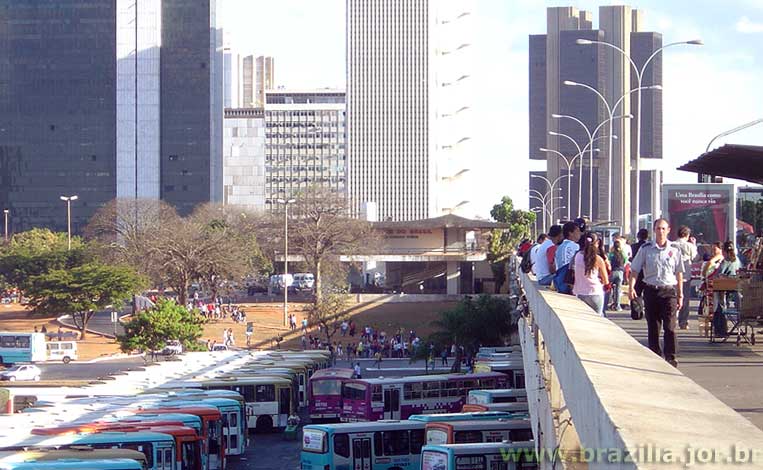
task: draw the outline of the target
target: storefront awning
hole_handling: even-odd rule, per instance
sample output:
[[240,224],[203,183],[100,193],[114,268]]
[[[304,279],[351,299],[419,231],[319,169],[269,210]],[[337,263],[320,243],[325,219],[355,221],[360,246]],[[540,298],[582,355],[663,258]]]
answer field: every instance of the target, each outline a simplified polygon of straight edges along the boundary
[[727,144],[703,154],[678,168],[680,170],[702,174],[738,179],[758,184],[763,184],[763,147],[758,146]]

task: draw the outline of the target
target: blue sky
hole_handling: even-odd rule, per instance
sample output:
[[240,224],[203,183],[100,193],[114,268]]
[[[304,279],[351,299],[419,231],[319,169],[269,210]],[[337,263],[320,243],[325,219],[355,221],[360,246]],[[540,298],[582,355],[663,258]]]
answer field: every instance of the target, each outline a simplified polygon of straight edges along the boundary
[[[549,6],[572,6],[594,12],[594,27],[598,22],[598,6],[624,3],[645,11],[646,30],[662,32],[664,43],[700,38],[706,43],[700,47],[675,47],[667,50],[663,59],[663,168],[666,183],[693,182],[697,176],[674,169],[703,152],[709,140],[718,133],[763,116],[763,0],[698,0],[642,1],[637,3],[586,1],[552,2],[536,0],[473,0],[475,29],[473,78],[477,92],[474,97],[475,137],[474,179],[480,182],[472,200],[473,215],[487,216],[491,206],[504,195],[510,195],[519,207],[527,205],[527,170],[538,168],[528,161],[527,35],[545,33],[545,8]],[[345,0],[220,0],[220,22],[231,44],[241,52],[273,55],[276,59],[276,82],[291,88],[331,87],[345,88]],[[762,124],[716,143],[763,144]]]

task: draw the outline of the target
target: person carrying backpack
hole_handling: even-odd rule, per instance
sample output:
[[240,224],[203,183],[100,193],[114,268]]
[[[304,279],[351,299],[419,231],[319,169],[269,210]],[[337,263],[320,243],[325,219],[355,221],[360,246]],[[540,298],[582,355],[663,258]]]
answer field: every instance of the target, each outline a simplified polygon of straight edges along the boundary
[[581,231],[579,225],[573,222],[567,222],[562,226],[562,231],[564,239],[557,249],[555,255],[554,261],[557,268],[554,276],[553,283],[558,292],[568,294],[572,293],[572,285],[570,271],[575,269],[571,265],[574,256],[579,250],[578,242],[581,237]]

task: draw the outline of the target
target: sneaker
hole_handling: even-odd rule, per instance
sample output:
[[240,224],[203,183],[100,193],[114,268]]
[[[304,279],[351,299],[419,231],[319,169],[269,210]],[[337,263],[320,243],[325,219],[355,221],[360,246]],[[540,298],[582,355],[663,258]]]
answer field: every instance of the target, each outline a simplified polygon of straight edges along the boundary
[[679,329],[683,330],[687,330],[688,328],[688,324],[684,324],[686,325],[681,325],[680,324]]
[[676,368],[678,368],[678,361],[674,359],[675,360],[671,360],[667,361],[669,364]]

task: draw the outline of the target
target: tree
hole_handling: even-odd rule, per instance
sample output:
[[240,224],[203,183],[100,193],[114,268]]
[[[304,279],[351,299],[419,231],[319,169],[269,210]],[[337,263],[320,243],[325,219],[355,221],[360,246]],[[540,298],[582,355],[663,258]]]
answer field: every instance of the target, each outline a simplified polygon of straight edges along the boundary
[[342,322],[349,318],[349,313],[347,310],[347,294],[346,290],[336,289],[332,291],[327,292],[309,307],[308,312],[308,319],[310,323],[319,325],[321,330],[325,336],[327,344],[332,344],[332,339],[336,332],[340,330]]
[[189,311],[184,305],[179,305],[172,300],[160,299],[153,308],[136,313],[124,326],[125,334],[117,337],[120,348],[123,352],[137,351],[154,352],[161,350],[168,340],[176,340],[180,341],[185,350],[200,350],[199,339],[202,335],[204,322],[200,315],[194,310]]
[[26,293],[35,314],[71,315],[75,325],[81,333],[81,338],[85,339],[88,323],[96,311],[105,309],[110,305],[121,305],[124,301],[145,286],[145,280],[127,266],[102,264],[98,262],[91,262],[71,269],[55,269],[31,278]]
[[[336,268],[340,255],[359,255],[371,251],[378,243],[378,235],[369,222],[350,217],[348,204],[345,196],[324,188],[313,187],[295,197],[296,201],[289,213],[289,246],[293,253],[301,256],[309,270],[314,273],[315,305],[319,304],[323,295],[334,289],[336,285],[324,286],[324,278],[329,271]],[[340,281],[336,280],[346,286],[346,279]],[[284,233],[282,224],[280,232]]]
[[516,246],[524,239],[530,236],[532,225],[535,221],[536,213],[513,209],[513,203],[510,197],[504,196],[499,204],[494,205],[490,213],[493,220],[510,225],[508,230],[496,229],[491,231],[489,241],[487,258],[490,263],[496,283],[496,293],[498,293],[506,277],[506,261],[514,252]]
[[70,269],[83,264],[90,256],[80,238],[73,237],[71,250],[68,250],[67,234],[53,232],[47,229],[36,228],[31,230],[13,235],[8,244],[0,247],[0,276],[5,283],[25,291],[32,278],[46,273],[54,269]]

